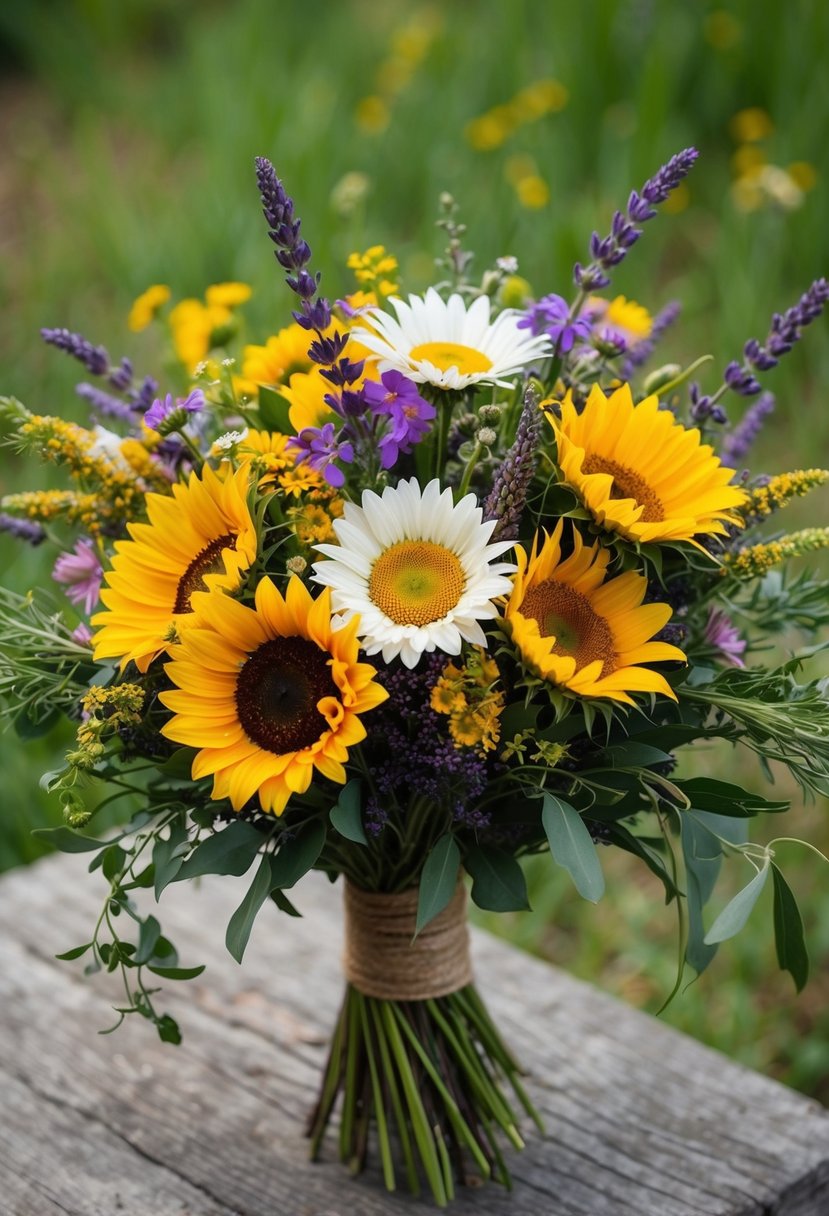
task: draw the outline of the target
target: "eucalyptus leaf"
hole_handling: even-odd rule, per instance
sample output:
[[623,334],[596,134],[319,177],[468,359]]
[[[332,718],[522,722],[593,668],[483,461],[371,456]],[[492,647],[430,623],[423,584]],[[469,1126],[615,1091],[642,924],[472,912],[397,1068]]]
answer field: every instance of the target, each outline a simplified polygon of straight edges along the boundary
[[687,907],[688,911],[688,939],[686,944],[685,959],[699,975],[707,968],[717,951],[717,944],[706,944],[703,917],[703,909],[711,896],[722,864],[722,855],[719,843],[692,815],[682,814],[680,818],[681,839],[685,866]]
[[188,831],[182,820],[176,820],[170,826],[168,838],[156,837],[153,847],[154,883],[155,898],[158,900],[165,887],[176,877],[184,861],[184,854],[189,837]]
[[138,947],[134,957],[134,962],[139,965],[147,964],[154,956],[156,946],[161,934],[161,927],[159,922],[154,916],[150,915],[142,922],[139,933]]
[[93,945],[92,941],[87,943],[73,948],[55,956],[57,960],[66,961],[70,961],[79,958],[89,950]]
[[568,871],[580,895],[591,902],[597,902],[604,893],[605,883],[595,844],[579,812],[564,800],[545,791],[542,822],[554,860]]
[[743,928],[765,885],[769,874],[769,862],[767,858],[762,868],[743,889],[737,893],[717,917],[704,939],[704,944],[709,945],[727,940],[734,936]]
[[293,836],[280,845],[278,851],[270,857],[271,880],[271,888],[290,889],[306,873],[311,869],[321,854],[326,838],[326,825],[322,819],[318,818],[306,824]]
[[225,942],[229,952],[237,962],[241,963],[255,919],[261,907],[269,895],[272,888],[271,857],[263,856],[254,878],[240,905],[234,912],[227,926]]
[[500,912],[526,910],[530,908],[523,869],[513,855],[490,846],[474,845],[468,851],[464,860],[465,867],[473,880],[471,895],[477,906],[485,910]]
[[148,970],[161,978],[177,981],[182,981],[192,979],[202,974],[205,969],[205,964],[187,968],[158,966],[154,965],[149,965]]
[[111,842],[104,840],[99,840],[86,836],[74,831],[65,825],[52,828],[34,829],[32,835],[42,839],[60,851],[67,853],[80,853],[101,850],[107,847]]
[[420,882],[415,933],[415,938],[427,924],[443,911],[450,901],[456,888],[460,863],[460,851],[452,833],[446,833],[436,843],[428,855],[423,867]]
[[266,837],[251,824],[243,820],[237,820],[211,835],[199,844],[178,870],[174,882],[209,874],[240,876],[249,870]]
[[361,790],[361,781],[355,777],[346,784],[340,794],[337,802],[330,812],[329,817],[334,828],[347,840],[363,845],[368,844],[363,826],[361,811],[362,807]]
[[613,767],[638,767],[647,768],[653,765],[669,763],[672,759],[671,755],[658,747],[635,740],[630,740],[623,743],[611,745],[605,749],[603,755],[609,758]]
[[771,866],[774,885],[774,899],[773,914],[777,957],[781,969],[790,972],[798,993],[803,989],[808,979],[809,971],[809,958],[805,942],[803,923],[796,899],[789,885],[777,865],[772,862]]

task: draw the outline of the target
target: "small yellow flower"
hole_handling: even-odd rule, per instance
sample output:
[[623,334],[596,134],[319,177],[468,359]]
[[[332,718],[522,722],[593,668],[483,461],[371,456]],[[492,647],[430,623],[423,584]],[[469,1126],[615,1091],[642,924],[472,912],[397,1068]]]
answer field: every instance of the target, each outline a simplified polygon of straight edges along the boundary
[[149,326],[165,303],[170,299],[171,293],[170,288],[161,284],[155,284],[147,288],[133,303],[128,318],[128,327],[133,332],[141,332]]
[[730,129],[735,140],[742,143],[756,143],[768,138],[774,130],[774,125],[768,113],[760,107],[750,107],[739,111],[731,118]]
[[548,184],[540,175],[534,174],[520,179],[515,187],[518,198],[522,206],[528,209],[540,209],[546,206],[550,198],[550,192]]
[[467,708],[467,701],[465,695],[458,687],[457,683],[443,676],[438,679],[432,690],[430,701],[431,708],[437,713],[448,714]]
[[383,245],[375,245],[362,253],[352,252],[347,259],[347,266],[354,271],[357,282],[364,289],[376,288],[382,296],[394,295],[399,289],[399,284],[388,277],[398,269],[397,259],[388,253]]
[[218,306],[232,309],[246,302],[252,296],[252,290],[249,285],[239,282],[230,281],[211,285],[207,289],[205,298],[208,306]]
[[372,135],[380,134],[388,128],[391,118],[390,110],[386,100],[377,94],[364,97],[357,104],[355,111],[355,120],[357,125],[364,133]]

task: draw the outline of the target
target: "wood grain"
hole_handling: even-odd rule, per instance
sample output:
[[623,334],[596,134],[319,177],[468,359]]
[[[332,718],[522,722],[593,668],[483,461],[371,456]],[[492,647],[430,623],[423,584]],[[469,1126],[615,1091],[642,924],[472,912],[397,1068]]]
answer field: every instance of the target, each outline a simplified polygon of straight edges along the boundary
[[[52,955],[87,939],[103,896],[102,879],[86,875],[82,856],[52,858],[0,879],[0,1210],[4,1215],[151,1216],[422,1216],[434,1208],[405,1194],[387,1196],[377,1170],[353,1182],[328,1150],[322,1163],[309,1164],[301,1127],[324,1059],[326,1036],[340,999],[341,892],[316,875],[304,880],[294,896],[304,918],[291,921],[268,906],[260,915],[242,968],[223,950],[224,928],[247,883],[223,878],[167,889],[159,916],[180,949],[182,965],[209,964],[204,976],[185,984],[168,984],[163,1001],[183,1027],[182,1047],[163,1046],[148,1024],[126,1025],[114,1036],[98,1037],[119,997],[113,976],[82,977],[82,962],[58,963]],[[829,1115],[822,1108],[573,979],[477,932],[472,946],[479,984],[502,1030],[529,1070],[528,1089],[546,1120],[547,1136],[526,1127],[527,1151],[507,1158],[516,1182],[511,1195],[494,1186],[461,1191],[453,1210],[477,1216],[820,1216],[829,1213]]]

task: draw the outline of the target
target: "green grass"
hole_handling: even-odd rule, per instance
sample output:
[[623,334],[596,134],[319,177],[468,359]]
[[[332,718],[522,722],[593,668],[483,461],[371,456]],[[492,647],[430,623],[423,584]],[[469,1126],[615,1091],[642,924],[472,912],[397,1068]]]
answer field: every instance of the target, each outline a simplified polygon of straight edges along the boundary
[[[351,0],[309,8],[256,0],[168,5],[160,0],[35,0],[0,8],[0,54],[6,65],[0,191],[4,220],[0,274],[0,386],[37,409],[83,417],[73,391],[78,369],[38,340],[41,324],[68,325],[134,359],[138,371],[158,367],[160,353],[151,335],[129,336],[124,320],[132,298],[152,281],[168,282],[179,298],[225,278],[247,279],[256,291],[248,311],[252,333],[265,334],[285,323],[290,303],[265,235],[251,166],[255,154],[270,155],[294,196],[326,290],[334,297],[351,286],[343,261],[350,250],[384,242],[400,259],[404,291],[428,283],[440,239],[433,226],[439,191],[450,189],[462,206],[478,271],[498,255],[514,252],[537,292],[568,292],[573,261],[586,258],[589,233],[608,229],[613,210],[674,151],[693,142],[702,150],[683,213],[655,218],[614,279],[617,289],[656,309],[675,296],[683,301],[683,322],[665,345],[665,357],[683,361],[708,351],[715,357],[706,387],[751,334],[763,338],[772,310],[786,308],[827,265],[827,181],[821,175],[800,210],[737,211],[731,196],[732,116],[747,105],[764,107],[776,125],[764,148],[771,163],[823,162],[829,90],[802,84],[822,79],[829,9],[818,0],[786,7],[739,2],[688,5],[602,0],[586,5],[455,0],[431,6]],[[708,975],[678,998],[665,1017],[738,1058],[829,1098],[826,980],[820,975],[796,1002],[788,978],[775,975],[769,908],[761,905],[744,935],[722,948]],[[646,1008],[656,1010],[673,983],[672,913],[641,871],[608,852],[609,893],[598,908],[583,906],[553,866],[532,866],[533,914],[499,919],[497,930]],[[756,467],[771,470],[826,462],[829,423],[822,386],[829,382],[829,343],[824,319],[766,380],[780,397],[777,414],[757,450]],[[27,829],[55,819],[55,807],[37,787],[38,774],[58,764],[66,733],[24,751],[9,732],[0,738],[0,763],[10,789],[0,824],[0,868],[29,861],[40,849]],[[495,152],[475,152],[463,138],[466,123],[535,79],[561,80],[571,95],[565,110],[522,127]],[[353,119],[359,99],[379,91],[378,76],[401,29],[438,16],[440,27],[427,54],[391,102],[389,126],[369,135]],[[818,859],[793,857],[786,869],[805,901],[813,954],[829,957],[829,891]],[[512,156],[530,156],[551,189],[550,204],[537,212],[521,208],[506,175]],[[48,578],[53,554],[18,549],[0,537],[5,581],[21,589]],[[337,214],[334,189],[346,172],[366,175],[368,197],[350,216]],[[827,850],[826,806],[794,811],[791,825]],[[760,775],[734,758],[698,753],[693,762],[760,784]],[[1,491],[31,485],[41,474],[8,458],[0,464]],[[792,526],[826,519],[826,494],[791,509]]]

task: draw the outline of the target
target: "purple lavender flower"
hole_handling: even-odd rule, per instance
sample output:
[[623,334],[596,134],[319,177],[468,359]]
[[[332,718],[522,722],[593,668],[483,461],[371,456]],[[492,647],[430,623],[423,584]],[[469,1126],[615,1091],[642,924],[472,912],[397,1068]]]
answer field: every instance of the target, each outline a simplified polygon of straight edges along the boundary
[[430,429],[430,425],[436,416],[436,408],[419,395],[416,384],[398,371],[391,370],[382,374],[380,383],[369,381],[363,387],[363,398],[374,414],[387,417],[389,421],[379,443],[382,468],[387,469],[393,467],[401,453],[408,454]]
[[103,346],[94,346],[81,335],[64,328],[53,328],[43,327],[40,332],[45,342],[66,352],[83,364],[92,375],[101,376],[108,372],[110,365],[109,353]]
[[19,519],[4,512],[0,512],[0,531],[4,532],[34,546],[41,544],[47,535],[44,528],[38,523],[23,519]]
[[775,313],[765,343],[761,345],[757,339],[749,339],[744,346],[745,363],[730,362],[724,372],[725,383],[738,394],[749,397],[759,395],[762,387],[752,372],[764,372],[776,366],[782,356],[790,351],[802,335],[802,330],[820,315],[829,298],[829,283],[824,277],[813,282],[797,303],[782,314]]
[[747,643],[724,611],[711,605],[704,633],[704,639],[728,665],[740,668],[747,666],[742,657],[747,647]]
[[150,376],[146,376],[142,382],[139,389],[132,389],[129,394],[130,401],[136,413],[145,413],[150,407],[154,399],[158,389],[158,385],[155,379]]
[[522,410],[513,444],[503,461],[497,473],[491,490],[484,504],[483,521],[498,520],[490,538],[491,542],[518,539],[519,525],[526,501],[527,494],[535,472],[537,447],[540,436],[543,415],[539,407],[537,392],[529,385],[525,392]]
[[297,463],[307,462],[311,468],[323,473],[327,481],[336,488],[342,487],[346,476],[332,461],[339,460],[345,463],[352,463],[354,459],[354,451],[351,443],[340,438],[341,432],[337,432],[333,422],[328,422],[319,428],[313,427],[304,428],[299,434],[289,440],[288,447],[298,453]]
[[728,467],[737,468],[742,464],[761,430],[767,417],[772,413],[775,407],[775,397],[771,392],[765,392],[750,406],[741,420],[725,438],[722,445],[721,456],[723,464]]
[[305,268],[311,257],[311,250],[300,234],[301,221],[294,218],[294,203],[285,190],[270,161],[262,156],[255,159],[257,182],[264,214],[269,226],[269,237],[276,246],[275,255],[280,265],[287,271],[286,282],[300,299],[300,311],[293,314],[295,319],[303,328],[324,331],[330,323],[331,313],[327,300],[320,298],[314,301],[319,282],[319,275],[312,275]]
[[89,403],[93,409],[102,416],[117,418],[123,421],[134,421],[135,411],[133,406],[92,384],[83,382],[76,385],[76,394]]
[[186,424],[191,415],[199,413],[204,410],[206,403],[203,391],[197,387],[184,398],[175,398],[169,393],[163,398],[156,398],[144,416],[145,425],[163,436],[169,435],[174,431],[181,430]]
[[564,298],[555,294],[549,294],[532,304],[522,319],[518,321],[518,328],[529,328],[534,336],[546,333],[554,344],[557,355],[569,352],[577,339],[585,339],[590,336],[591,324],[588,318],[570,318],[570,306]]
[[667,304],[653,319],[651,331],[648,337],[638,342],[628,350],[626,358],[619,374],[623,380],[630,380],[637,368],[642,366],[652,355],[658,341],[670,326],[674,324],[680,314],[681,306],[679,302],[673,301]]
[[689,393],[691,405],[690,414],[692,421],[697,424],[703,424],[709,420],[719,424],[726,424],[727,416],[723,408],[717,403],[716,398],[702,393],[698,383],[692,382],[689,387]]
[[72,632],[71,636],[73,640],[82,645],[86,645],[90,644],[93,636],[92,631],[85,622],[80,622]]
[[577,263],[574,269],[574,282],[584,292],[600,290],[610,283],[608,271],[623,260],[628,250],[640,238],[642,229],[635,227],[656,215],[655,205],[665,201],[669,195],[689,173],[699,154],[695,148],[688,148],[675,155],[645,184],[640,192],[632,191],[628,200],[626,212],[616,211],[613,217],[610,235],[602,239],[595,231],[590,242],[591,262],[586,268]]
[[83,604],[84,612],[88,615],[97,604],[103,575],[103,570],[92,541],[83,537],[75,544],[74,551],[65,553],[58,557],[53,568],[52,577],[65,586],[67,598],[74,604]]

